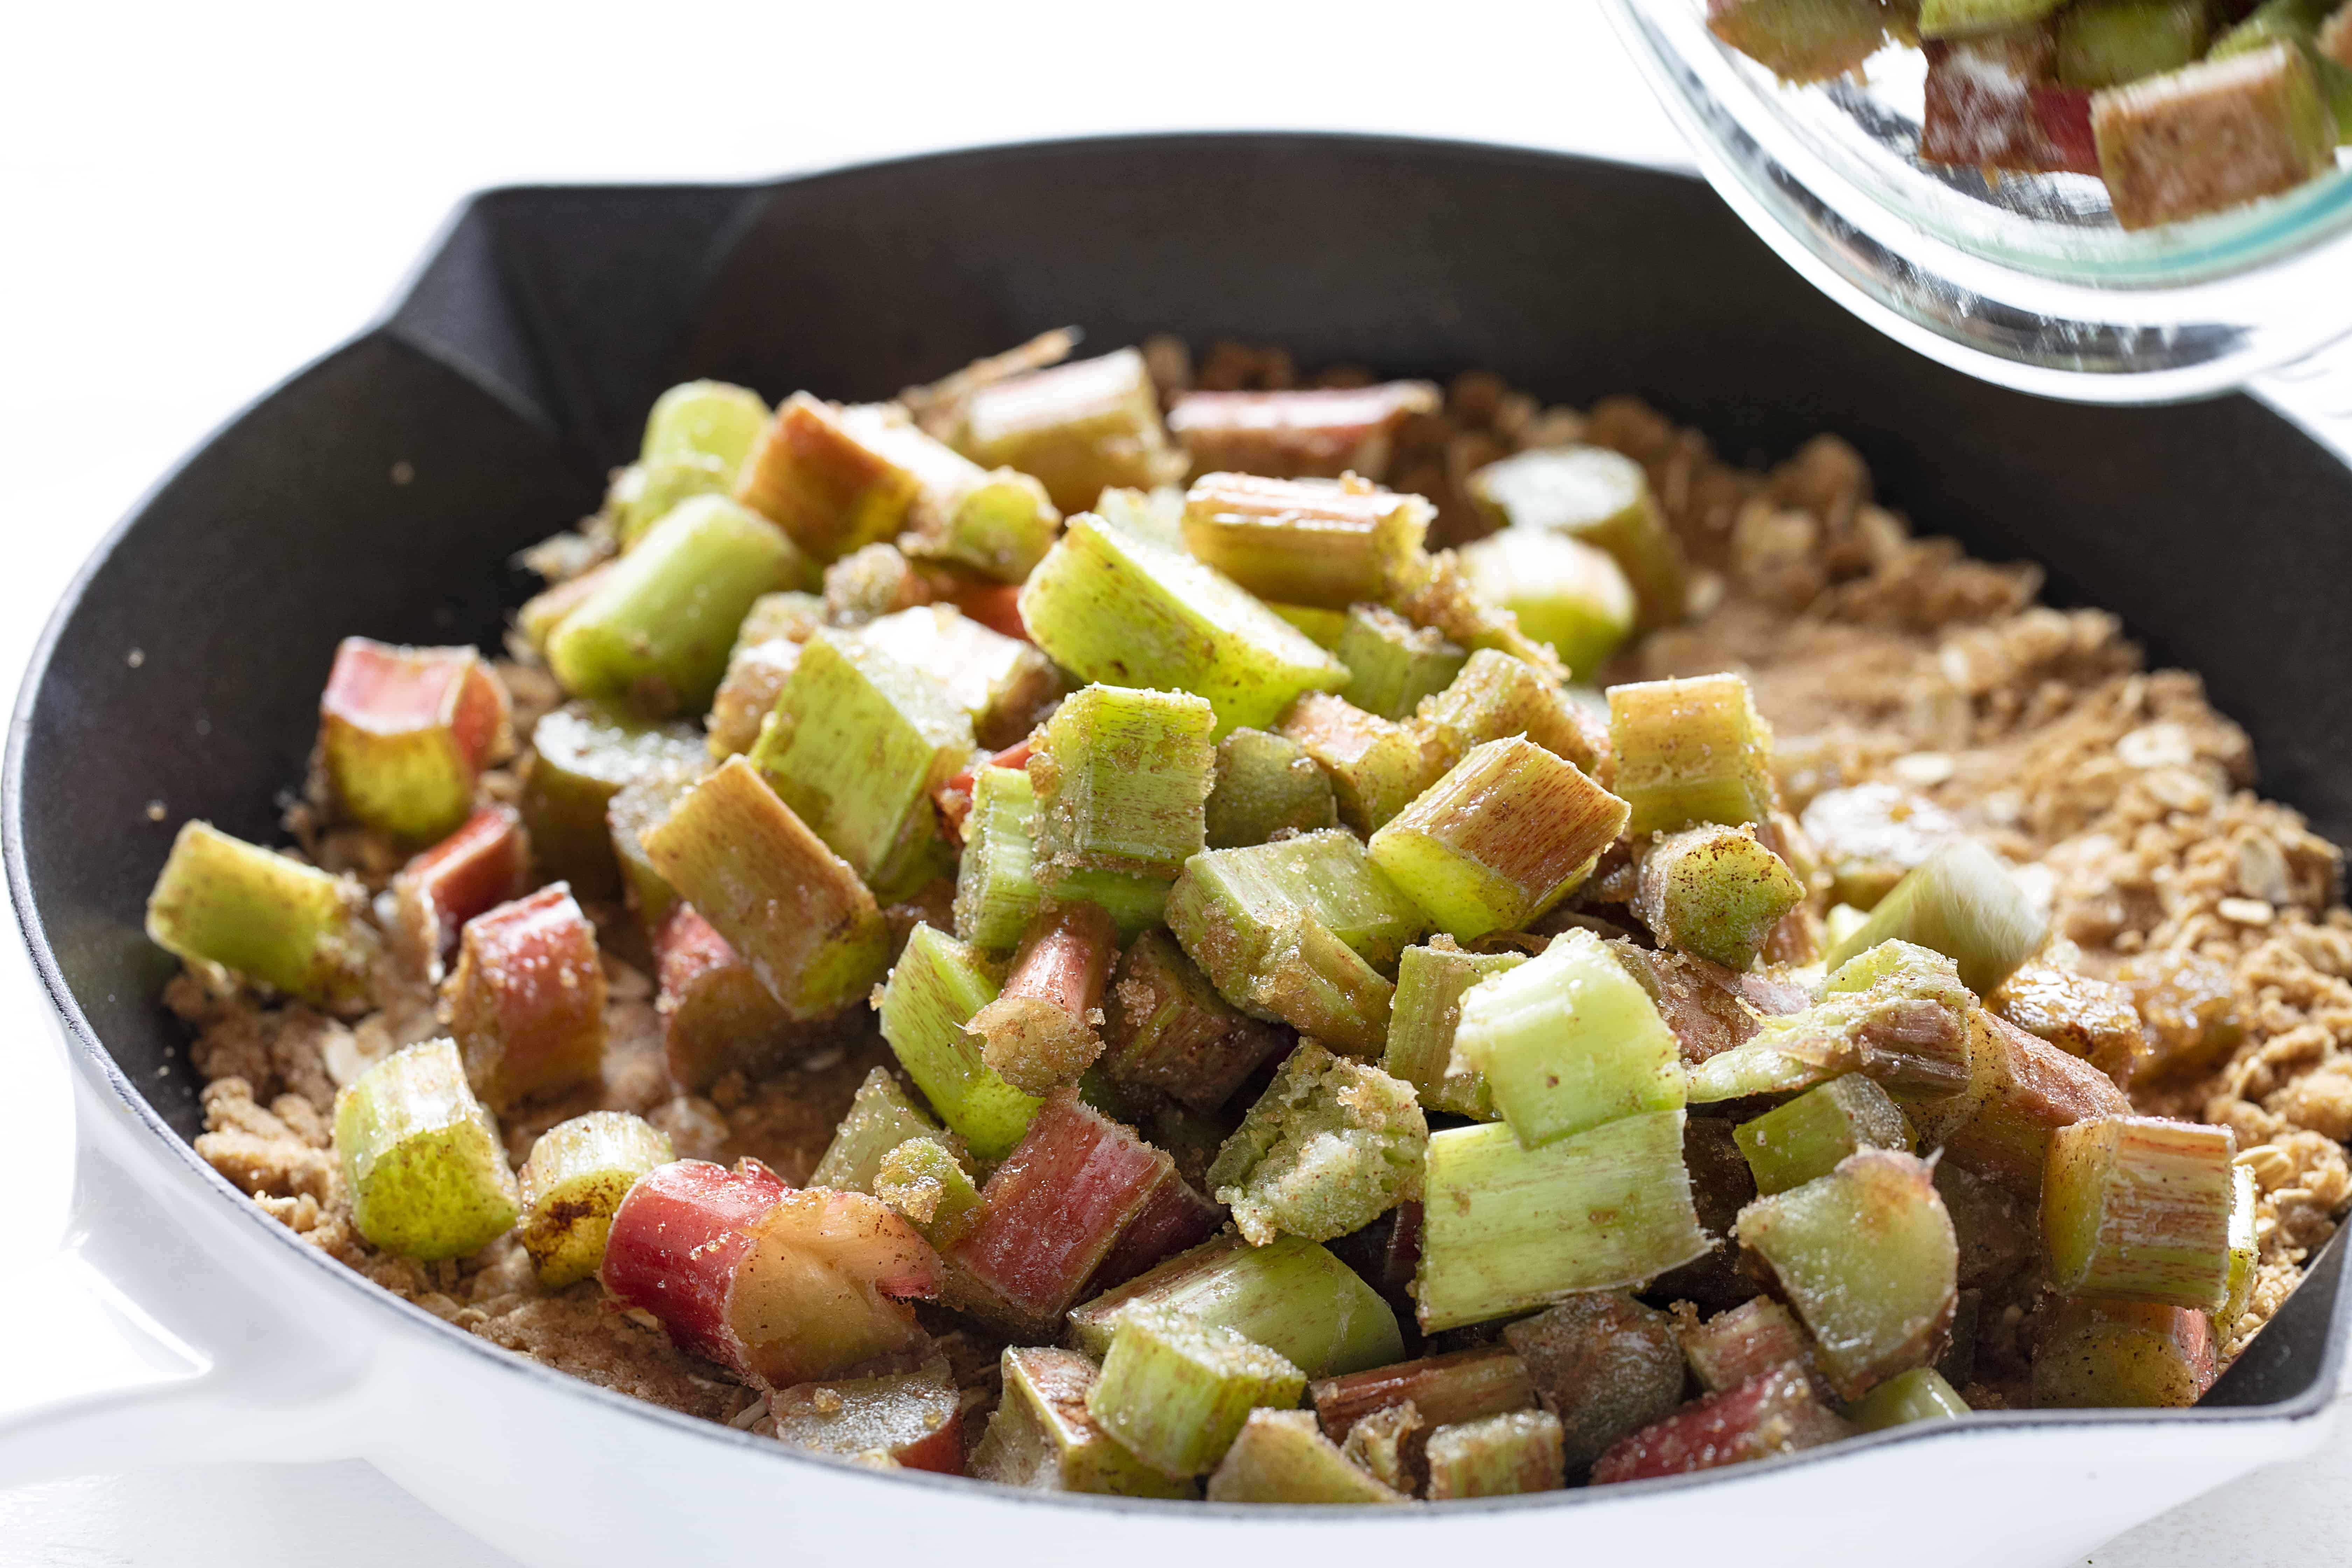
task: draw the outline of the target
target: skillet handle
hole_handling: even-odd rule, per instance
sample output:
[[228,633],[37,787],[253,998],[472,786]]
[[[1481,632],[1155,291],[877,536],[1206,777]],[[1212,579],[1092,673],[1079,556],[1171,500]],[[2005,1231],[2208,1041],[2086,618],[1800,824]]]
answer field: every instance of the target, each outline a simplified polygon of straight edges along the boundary
[[[51,1257],[0,1283],[0,1487],[59,1474],[220,1460],[307,1461],[357,1455],[370,1357],[299,1321],[282,1291],[266,1295],[204,1239],[204,1219],[147,1187],[108,1148],[85,1138],[71,1216],[63,1244]],[[92,1096],[80,1108],[87,1127]]]

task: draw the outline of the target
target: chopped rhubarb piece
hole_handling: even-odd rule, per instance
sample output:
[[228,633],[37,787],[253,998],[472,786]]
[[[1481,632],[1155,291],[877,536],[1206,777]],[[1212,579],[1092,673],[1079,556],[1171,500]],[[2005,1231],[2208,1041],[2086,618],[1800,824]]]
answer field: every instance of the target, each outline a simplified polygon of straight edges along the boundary
[[952,1303],[1014,1336],[1049,1337],[1126,1229],[1151,1201],[1172,1165],[1168,1156],[1086,1105],[1066,1088],[1046,1098],[1022,1139],[983,1188],[982,1216],[970,1234],[946,1250]]
[[675,384],[658,396],[649,411],[641,446],[642,458],[678,452],[695,452],[715,458],[731,472],[742,462],[770,416],[768,407],[757,393],[743,387],[708,379]]
[[851,1459],[879,1450],[902,1468],[952,1475],[964,1472],[961,1395],[945,1358],[935,1358],[916,1370],[862,1378],[803,1384],[777,1390],[768,1400],[776,1438],[789,1446]]
[[1120,959],[1103,1001],[1103,1068],[1117,1084],[1166,1093],[1196,1111],[1210,1112],[1223,1106],[1245,1079],[1286,1044],[1282,1030],[1244,1014],[1228,1003],[1164,930],[1151,930],[1138,937]]
[[1434,512],[1430,503],[1419,496],[1391,493],[1363,479],[1301,480],[1256,477],[1244,473],[1208,473],[1188,490],[1181,523],[1184,545],[1192,554],[1268,603],[1344,612],[1352,604],[1382,600],[1392,593],[1420,548]]
[[1638,834],[1665,831],[1709,822],[1733,826],[1768,820],[1776,798],[1770,770],[1771,731],[1753,705],[1747,681],[1738,675],[1724,675],[1621,685],[1609,689],[1611,742],[1615,769],[1611,787],[1631,805],[1630,831]]
[[1390,606],[1415,625],[1433,629],[1465,649],[1498,652],[1526,663],[1546,682],[1565,682],[1568,673],[1553,655],[1549,645],[1524,633],[1513,613],[1487,602],[1472,587],[1454,551],[1441,551],[1414,562],[1408,588],[1390,599]]
[[1644,631],[1682,621],[1686,609],[1686,566],[1680,545],[1655,499],[1642,465],[1620,453],[1592,445],[1526,450],[1475,471],[1465,487],[1473,501],[1499,525],[1559,532],[1610,553],[1632,586],[1639,605],[1634,630]]
[[2183,67],[2205,54],[2210,16],[2202,0],[2079,0],[2061,10],[2055,18],[2055,71],[2060,81],[2074,89],[2095,89],[2118,86]]
[[2101,91],[2093,100],[2091,119],[2116,220],[2126,230],[2158,226],[2221,210],[2294,188],[2332,168],[2337,128],[2310,59],[2293,43],[2278,42],[2243,53],[2200,61],[2170,73]]
[[1957,1288],[1957,1247],[1952,1224],[1934,1184],[1932,1166],[1909,1153],[1866,1148],[1846,1158],[1831,1174],[1747,1205],[1735,1226],[1740,1244],[1762,1258],[1818,1343],[1820,1368],[1842,1398],[1855,1399],[1888,1376],[1933,1361],[1948,1335]]
[[610,574],[614,563],[610,559],[555,584],[526,601],[515,613],[516,626],[528,644],[542,655],[554,631],[571,613],[587,601]]
[[1394,433],[1409,416],[1437,413],[1441,401],[1437,388],[1426,382],[1401,381],[1359,387],[1250,392],[1187,392],[1178,397],[1167,415],[1167,428],[1184,447],[1196,471],[1232,470],[1238,474],[1291,479],[1360,474],[1377,481],[1386,473]]
[[1662,943],[1740,972],[1751,966],[1784,918],[1805,900],[1805,884],[1780,856],[1760,843],[1753,828],[1708,824],[1660,837],[1643,853],[1632,910]]
[[2086,89],[2035,83],[2029,91],[2045,166],[2049,171],[2096,175],[2101,172],[2091,119],[2092,93]]
[[1948,842],[1909,873],[1874,907],[1866,921],[1831,951],[1825,961],[1832,970],[1885,941],[1897,939],[1946,954],[1956,963],[1960,980],[1978,995],[1990,994],[2041,945],[2049,929],[2046,915],[2030,900],[1997,855],[1970,838]]
[[464,927],[457,966],[446,987],[453,1032],[463,1052],[467,1076],[487,1103],[500,1111],[518,1100],[576,1087],[600,1076],[604,1033],[605,984],[594,930],[566,884],[558,883],[477,917]]
[[528,855],[519,816],[509,806],[491,805],[478,810],[456,833],[410,860],[393,879],[396,935],[407,946],[411,962],[433,984],[440,982],[443,963],[455,953],[463,924],[520,892]]
[[1620,1439],[1670,1414],[1681,1401],[1685,1380],[1684,1358],[1672,1317],[1643,1305],[1621,1291],[1581,1294],[1505,1329],[1505,1340],[1521,1359],[1541,1406],[1558,1419],[1565,1462],[1573,1468],[1587,1466]]
[[2054,162],[2042,132],[2034,89],[2051,79],[2054,46],[2048,27],[2030,25],[1976,37],[1930,40],[1925,47],[1927,62],[1919,155],[1928,161],[1987,170],[2039,171]]
[[929,1342],[899,1300],[935,1293],[938,1264],[930,1249],[905,1221],[872,1196],[819,1189],[793,1192],[756,1162],[743,1161],[733,1172],[697,1160],[660,1166],[637,1182],[613,1217],[599,1279],[621,1303],[653,1312],[680,1347],[721,1363],[761,1386],[775,1388],[830,1376],[880,1356],[924,1351]]
[[[843,408],[798,392],[778,408],[744,460],[735,491],[744,504],[772,521],[813,561],[828,563],[866,544],[887,540],[898,533],[921,487],[921,479],[894,446],[891,413],[880,405]],[[914,437],[921,433],[901,422],[898,431]]]
[[1638,605],[1633,587],[1614,558],[1601,549],[1560,533],[1528,529],[1507,529],[1460,548],[1460,568],[1472,589],[1488,602],[1516,616],[1523,634],[1549,647],[1563,667],[1580,679],[1589,679],[1628,637],[1636,623]]
[[801,645],[825,624],[824,600],[805,592],[789,591],[766,595],[755,601],[739,628],[724,677],[714,697],[707,728],[708,749],[717,760],[749,750],[757,740],[760,728],[798,660]]
[[2229,1128],[2110,1113],[2060,1128],[2049,1136],[2047,1170],[2041,1196],[2044,1268],[2053,1288],[2063,1292],[2216,1310],[2226,1303],[2231,1269],[2235,1140]]
[[2053,1327],[2032,1362],[2032,1402],[2037,1408],[2186,1407],[2200,1399],[2216,1377],[2216,1351],[2212,1325],[2205,1312],[2184,1307],[2141,1301],[2070,1300],[2062,1305]]
[[1761,63],[1786,81],[1809,82],[1839,76],[1860,67],[1885,41],[1886,15],[1877,0],[1707,0],[1707,26],[1725,43]]
[[355,879],[328,873],[220,832],[205,822],[190,821],[181,827],[148,900],[144,928],[150,940],[183,959],[215,963],[330,1010],[350,1012],[368,1006],[370,973],[382,943],[368,920],[366,892]]
[[676,1159],[670,1138],[636,1116],[601,1110],[562,1122],[538,1137],[519,1174],[522,1210],[520,1238],[543,1289],[559,1289],[596,1273],[602,1262],[612,1215],[637,1178]]
[[1784,1365],[1811,1366],[1811,1342],[1787,1308],[1779,1302],[1759,1296],[1704,1321],[1687,1321],[1679,1333],[1683,1355],[1702,1387],[1712,1394],[1728,1391]]
[[1104,1049],[1098,1026],[1111,965],[1118,955],[1118,929],[1111,917],[1096,905],[1083,902],[1062,905],[1032,921],[999,995],[975,1013],[966,1027],[983,1038],[982,1058],[990,1068],[1024,1092],[1041,1094],[1076,1079]]
[[971,1459],[971,1473],[980,1479],[1032,1489],[1159,1498],[1186,1498],[1194,1495],[1191,1480],[1166,1477],[1138,1460],[1102,1429],[1087,1410],[1087,1400],[1100,1373],[1088,1357],[1066,1350],[1008,1348],[1003,1354],[1003,1399]]
[[1852,1426],[1822,1405],[1802,1368],[1785,1366],[1760,1374],[1729,1391],[1713,1394],[1619,1442],[1595,1462],[1591,1479],[1599,1485],[1677,1475],[1775,1457],[1841,1439],[1853,1432]]
[[883,1157],[873,1178],[874,1194],[908,1219],[935,1248],[944,1248],[969,1233],[978,1224],[982,1197],[962,1163],[938,1138],[927,1136],[907,1140]]
[[1338,690],[1348,679],[1347,668],[1225,576],[1185,554],[1110,529],[1090,516],[1076,517],[1020,591],[1019,609],[1034,640],[1059,664],[1087,680],[1196,693],[1214,707],[1219,736],[1239,726],[1265,727],[1305,689]]
[[932,793],[932,800],[947,836],[961,848],[964,841],[964,827],[973,807],[979,773],[985,768],[1024,771],[1033,748],[1026,739],[989,757],[976,759],[972,765],[951,777]]
[[1432,629],[1415,626],[1381,605],[1360,604],[1349,606],[1342,630],[1331,649],[1351,673],[1342,694],[1351,705],[1382,719],[1402,721],[1412,717],[1422,700],[1444,690],[1460,673],[1468,659],[1466,651]]
[[1336,1440],[1345,1438],[1357,1424],[1381,1410],[1411,1403],[1429,1427],[1537,1408],[1537,1389],[1528,1367],[1515,1352],[1501,1345],[1486,1345],[1317,1381],[1308,1388],[1308,1396],[1326,1431]]
[[1035,801],[1032,826],[1037,882],[1055,897],[1069,897],[1073,876],[1094,871],[1171,879],[1203,846],[1204,809],[1215,758],[1211,738],[1216,717],[1207,702],[1188,693],[1090,685],[1068,698],[1036,735],[1027,765]]
[[320,702],[320,760],[334,807],[351,819],[407,841],[430,843],[457,829],[471,810],[476,782],[486,763],[506,743],[509,708],[504,688],[472,647],[404,647],[349,637],[341,644]]
[[613,521],[614,536],[624,552],[637,542],[651,527],[685,501],[699,495],[727,496],[732,489],[734,472],[719,458],[698,452],[678,451],[644,458],[619,472],[608,488],[604,512]]
[[1317,1428],[1315,1417],[1307,1412],[1261,1407],[1251,1410],[1239,1434],[1207,1482],[1206,1496],[1210,1501],[1306,1504],[1406,1503],[1411,1499],[1383,1483],[1349,1458]]
[[1852,1407],[1849,1415],[1863,1431],[1871,1432],[1926,1420],[1952,1419],[1969,1413],[1969,1405],[1935,1368],[1920,1367],[1903,1373],[1879,1385]]
[[1558,1489],[1565,1483],[1561,1421],[1547,1410],[1493,1416],[1475,1422],[1440,1426],[1430,1435],[1425,1453],[1429,1474],[1427,1495],[1431,1500],[1511,1495]]
[[949,438],[957,449],[983,467],[1008,467],[1041,479],[1055,504],[1066,513],[1092,507],[1103,488],[1119,486],[1150,487],[1180,477],[1184,459],[1169,447],[1155,390],[1138,351],[1123,349],[1099,358],[1066,363],[979,386],[961,402],[960,426]]
[[1976,1077],[1984,1095],[1977,1111],[1944,1136],[1944,1157],[1955,1165],[1990,1181],[2029,1204],[2038,1201],[2053,1131],[2086,1120],[2131,1114],[2131,1102],[2105,1073],[1989,1013],[1977,1015],[1979,1050]]
[[1763,1195],[1785,1191],[1830,1173],[1846,1156],[1865,1146],[1913,1152],[1916,1140],[1900,1108],[1873,1080],[1858,1073],[1842,1075],[1737,1128],[1735,1135]]
[[700,1093],[727,1070],[740,1070],[756,1079],[773,1069],[803,1036],[803,1031],[763,986],[747,963],[690,904],[678,903],[657,930],[655,940],[657,977],[656,1006],[662,1024],[665,1054],[671,1079],[684,1091]]
[[800,1020],[829,1017],[866,994],[888,963],[888,931],[879,908],[864,884],[768,786],[746,759],[738,756],[697,784],[665,820],[641,837],[648,858],[657,870],[730,943],[789,1016]]
[[886,1068],[872,1068],[856,1092],[832,1141],[810,1177],[809,1185],[844,1191],[870,1192],[884,1158],[908,1140],[940,1137],[940,1129],[914,1104]]
[[578,697],[622,700],[650,715],[706,712],[724,673],[740,626],[760,595],[810,584],[811,566],[784,534],[768,521],[721,496],[705,495],[688,500],[658,521],[612,567],[587,599],[562,620],[547,641],[548,664],[568,692]]
[[1238,1229],[1254,1244],[1263,1246],[1280,1233],[1324,1242],[1354,1231],[1399,1204],[1418,1199],[1427,1123],[1411,1086],[1369,1065],[1339,1058],[1312,1039],[1301,1041],[1212,1163],[1205,1181],[1218,1201],[1232,1207]]
[[994,749],[1013,745],[1030,733],[1039,711],[1062,692],[1061,679],[1049,659],[1028,642],[996,632],[946,604],[930,604],[888,614],[855,629],[854,637],[938,683],[953,704],[968,715],[980,745]]
[[2060,7],[2064,0],[1919,0],[1917,27],[1920,36],[1930,38],[1975,34],[2036,22]]
[[1162,1307],[1187,1320],[1230,1327],[1253,1341],[1275,1350],[1315,1377],[1331,1376],[1391,1363],[1403,1355],[1402,1340],[1393,1311],[1366,1282],[1324,1247],[1295,1237],[1283,1237],[1260,1248],[1237,1237],[1227,1237],[1195,1248],[1085,1304],[1069,1314],[1069,1342],[1092,1356],[1108,1352],[1117,1318],[1137,1304]]
[[625,784],[665,772],[697,768],[706,763],[703,743],[688,723],[651,723],[608,705],[575,701],[542,717],[533,731],[532,750],[524,765],[520,810],[538,874],[569,881],[583,898],[616,899],[623,889],[609,823],[610,804]]
[[1087,1396],[1087,1409],[1100,1426],[1139,1459],[1171,1477],[1203,1476],[1216,1468],[1255,1407],[1296,1407],[1307,1380],[1300,1369],[1276,1352],[1226,1328],[1201,1323],[1163,1310],[1137,1306],[1119,1314],[1100,1376]]
[[1614,775],[1608,725],[1586,711],[1566,689],[1523,659],[1491,650],[1472,652],[1462,671],[1444,690],[1421,701],[1415,722],[1432,736],[1446,768],[1454,765],[1479,744],[1521,735],[1605,784]]
[[1356,1423],[1341,1444],[1342,1455],[1395,1490],[1409,1497],[1419,1492],[1422,1483],[1417,1474],[1418,1451],[1425,1445],[1427,1427],[1416,1407],[1409,1402],[1378,1410]]
[[1409,947],[1401,958],[1382,1066],[1387,1072],[1414,1085],[1424,1109],[1491,1121],[1496,1113],[1485,1080],[1466,1066],[1459,1074],[1451,1068],[1463,995],[1485,979],[1528,962],[1524,952],[1472,953],[1460,951],[1446,938],[1442,945]]
[[1307,692],[1293,704],[1276,727],[1276,735],[1298,744],[1328,778],[1339,820],[1361,834],[1370,834],[1395,816],[1446,772],[1443,747],[1423,726],[1380,719],[1328,692]]
[[1121,1286],[1171,1258],[1202,1245],[1214,1236],[1225,1220],[1225,1210],[1201,1195],[1172,1165],[1162,1176],[1146,1203],[1120,1234],[1081,1292],[1081,1300]]
[[1428,1142],[1423,1251],[1417,1282],[1418,1315],[1424,1331],[1473,1323],[1547,1304],[1574,1292],[1638,1285],[1707,1252],[1709,1242],[1697,1226],[1683,1152],[1683,1111],[1666,1110],[1619,1118],[1531,1151],[1523,1147],[1507,1126],[1494,1124],[1437,1131]]
[[642,848],[643,832],[665,819],[688,788],[708,770],[699,763],[687,765],[667,765],[656,773],[632,782],[614,794],[606,816],[616,866],[621,869],[625,901],[645,930],[656,931],[677,903],[677,893],[654,868]]
[[1013,1087],[984,1062],[980,1040],[965,1029],[971,1017],[998,994],[995,980],[976,951],[925,924],[917,925],[884,987],[878,1006],[881,1031],[899,1063],[940,1116],[984,1162],[1003,1158],[1013,1150],[1036,1116],[1042,1101]]
[[470,1256],[513,1227],[520,1207],[520,1194],[493,1120],[470,1089],[456,1046],[439,1038],[407,1047],[374,1064],[338,1095],[334,1109],[334,1146],[356,1229],[373,1246],[388,1253],[427,1260]]
[[[964,849],[957,868],[954,921],[959,937],[991,953],[1011,951],[1046,897],[1039,883],[1032,829],[1036,800],[1029,774],[1022,767],[982,766],[973,778],[971,809],[963,821]],[[1167,879],[1117,872],[1065,869],[1055,897],[1065,901],[1087,900],[1112,913],[1125,939],[1160,924],[1170,890]]]

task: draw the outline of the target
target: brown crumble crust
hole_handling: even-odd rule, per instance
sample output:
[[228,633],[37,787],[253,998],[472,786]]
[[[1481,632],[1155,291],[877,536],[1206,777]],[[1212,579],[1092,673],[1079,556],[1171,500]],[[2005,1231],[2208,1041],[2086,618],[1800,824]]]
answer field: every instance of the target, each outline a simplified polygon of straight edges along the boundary
[[[2284,1301],[2352,1201],[2352,915],[2339,903],[2342,856],[2291,810],[2253,795],[2254,762],[2246,734],[2210,707],[2193,673],[2147,670],[2112,615],[2039,606],[2039,569],[1969,560],[1953,540],[1913,538],[1903,518],[1874,503],[1868,470],[1845,442],[1820,436],[1768,475],[1721,463],[1704,439],[1631,397],[1547,410],[1484,372],[1456,377],[1440,414],[1412,416],[1398,434],[1389,484],[1435,502],[1434,549],[1485,531],[1460,483],[1479,466],[1517,449],[1589,440],[1640,460],[1696,568],[1691,623],[1654,634],[1598,672],[1602,681],[1740,671],[1777,731],[1776,771],[1791,813],[1823,790],[1885,779],[1930,800],[2016,863],[2050,906],[2061,938],[2043,960],[2098,980],[2126,978],[2131,963],[2197,958],[2223,973],[2243,1040],[2203,1074],[2133,1088],[2141,1110],[2230,1125],[2258,1179],[2260,1262],[2248,1311],[2220,1332],[2223,1359],[2235,1357]],[[715,1366],[677,1352],[645,1316],[614,1310],[593,1280],[544,1294],[510,1236],[470,1258],[425,1264],[376,1252],[352,1229],[328,1124],[336,1087],[384,1054],[443,1028],[432,992],[389,957],[375,980],[375,1010],[351,1023],[259,996],[220,971],[184,970],[163,998],[192,1031],[191,1062],[206,1082],[199,1153],[301,1238],[386,1289],[497,1345],[618,1392],[755,1431],[766,1426],[761,1401]],[[869,1020],[773,1079],[721,1078],[705,1097],[671,1093],[645,970],[611,952],[604,1085],[527,1109],[503,1129],[517,1163],[545,1127],[592,1108],[633,1110],[670,1133],[681,1157],[761,1159],[790,1183],[806,1179],[865,1073],[888,1057]],[[1364,384],[1370,373],[1347,365],[1303,379],[1286,353],[1219,342],[1197,363],[1171,339],[1144,346],[1163,391]],[[2021,1376],[2042,1303],[2032,1282],[1985,1310],[1972,1406],[2027,1405]],[[289,803],[286,820],[303,857],[382,891],[400,857],[371,834],[331,826],[308,797]],[[562,696],[541,668],[501,660],[519,745]],[[959,1373],[977,1410],[992,1403],[992,1342]],[[482,799],[512,803],[519,784],[511,765],[485,774]],[[590,912],[625,952],[626,920],[614,908]]]

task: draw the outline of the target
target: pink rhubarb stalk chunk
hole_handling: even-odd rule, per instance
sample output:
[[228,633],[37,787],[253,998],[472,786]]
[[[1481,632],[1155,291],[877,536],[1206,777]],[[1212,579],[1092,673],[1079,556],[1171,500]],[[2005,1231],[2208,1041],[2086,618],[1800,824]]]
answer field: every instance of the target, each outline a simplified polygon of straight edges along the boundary
[[470,647],[407,648],[350,637],[341,644],[320,702],[320,761],[335,807],[352,820],[410,842],[430,843],[464,824],[472,805],[476,779],[501,742],[509,719],[506,693],[479,655]]
[[782,1056],[808,1036],[811,1026],[796,1024],[761,984],[751,967],[691,904],[680,902],[654,936],[658,987],[656,1002],[669,1076],[679,1088],[699,1093],[729,1069],[739,1069],[757,1078],[777,1066]]
[[1621,1440],[1595,1461],[1590,1479],[1596,1485],[1681,1474],[1773,1457],[1852,1436],[1853,1427],[1822,1404],[1802,1367],[1783,1364],[1724,1393],[1711,1394]]
[[457,831],[410,860],[392,882],[396,905],[395,931],[409,949],[410,961],[434,984],[441,980],[443,963],[455,953],[464,924],[520,891],[528,855],[520,817],[510,806],[490,805],[475,812]]
[[454,1035],[464,1056],[468,1079],[492,1109],[593,1080],[601,1071],[606,989],[593,927],[564,883],[556,883],[526,898],[499,907],[467,922],[462,933],[457,967],[446,988]]

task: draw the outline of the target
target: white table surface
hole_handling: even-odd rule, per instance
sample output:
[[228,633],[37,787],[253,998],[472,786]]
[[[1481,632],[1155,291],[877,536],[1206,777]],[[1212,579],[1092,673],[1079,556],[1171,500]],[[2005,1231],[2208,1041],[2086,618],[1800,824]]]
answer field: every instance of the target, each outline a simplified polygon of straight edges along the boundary
[[[522,181],[746,178],[937,146],[1115,131],[1244,126],[1394,131],[1588,151],[1667,165],[1685,162],[1675,134],[1636,82],[1588,0],[1397,8],[1206,1],[1148,11],[1099,5],[831,8],[706,0],[693,6],[420,4],[26,6],[10,12],[0,104],[0,668],[13,680],[53,599],[101,530],[125,512],[163,469],[243,403],[371,319],[456,201],[473,188]],[[358,1462],[299,1468],[242,1465],[94,1475],[0,1490],[0,1563],[194,1568],[507,1563]],[[2324,1453],[2163,1517],[2092,1555],[2105,1568],[2340,1564],[2352,1536],[2352,1424]],[[0,1278],[47,1251],[63,1222],[68,1133],[63,1069],[25,962],[11,942],[0,968],[0,1097],[13,1137],[0,1150]],[[2352,374],[2288,383],[2313,407],[2352,407]]]

